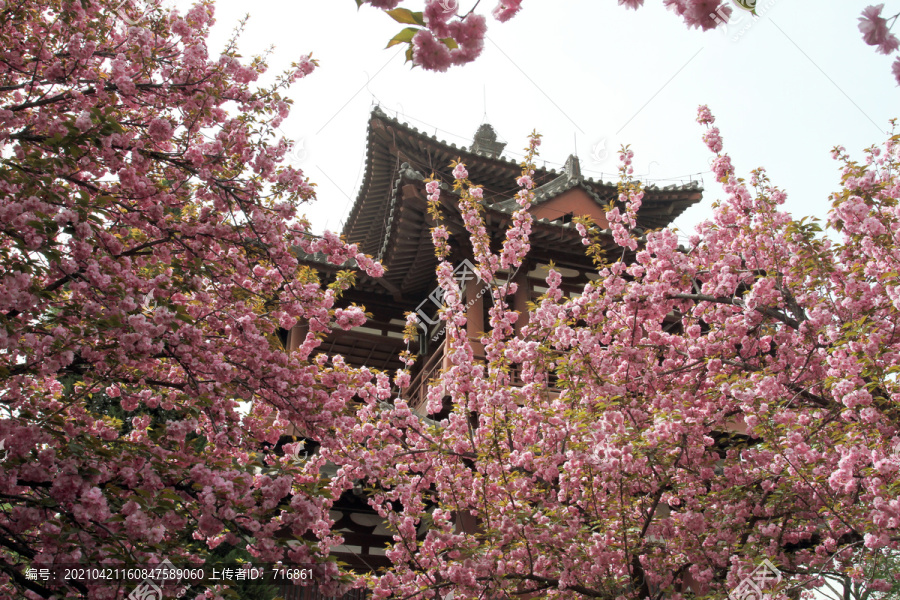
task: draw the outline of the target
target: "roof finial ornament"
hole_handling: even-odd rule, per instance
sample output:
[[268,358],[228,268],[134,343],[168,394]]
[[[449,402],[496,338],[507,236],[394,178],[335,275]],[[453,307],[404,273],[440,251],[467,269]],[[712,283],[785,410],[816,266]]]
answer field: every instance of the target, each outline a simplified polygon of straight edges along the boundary
[[577,179],[582,177],[581,173],[580,162],[577,156],[573,154],[568,157],[565,164],[565,171],[569,179]]
[[497,141],[497,135],[491,124],[485,123],[478,128],[475,134],[471,150],[474,153],[493,158],[498,158],[507,144]]

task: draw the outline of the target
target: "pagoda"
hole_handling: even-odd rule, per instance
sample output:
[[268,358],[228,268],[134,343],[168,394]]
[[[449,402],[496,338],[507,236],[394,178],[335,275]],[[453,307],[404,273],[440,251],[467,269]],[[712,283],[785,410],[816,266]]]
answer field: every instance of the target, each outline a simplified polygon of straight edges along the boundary
[[[356,285],[341,296],[341,303],[362,305],[372,316],[365,325],[348,331],[332,330],[318,350],[331,355],[340,354],[350,365],[393,372],[403,367],[399,354],[407,348],[402,336],[408,312],[419,314],[418,359],[406,395],[411,407],[423,417],[442,417],[424,414],[424,390],[444,364],[442,323],[437,317],[442,295],[435,272],[437,264],[430,230],[437,225],[429,214],[424,181],[431,176],[441,181],[441,212],[450,234],[451,261],[468,306],[466,327],[477,355],[480,348],[477,341],[486,326],[490,297],[473,271],[474,256],[454,192],[450,163],[457,159],[465,164],[470,180],[483,187],[483,216],[494,250],[499,249],[516,210],[517,179],[521,174],[520,162],[503,156],[504,146],[489,123],[479,127],[469,147],[457,147],[390,117],[376,106],[369,116],[364,181],[341,234],[345,240],[382,263],[387,272],[378,279],[359,273]],[[575,294],[597,275],[572,218],[589,215],[599,227],[608,228],[607,207],[618,202],[617,184],[583,176],[577,156],[569,156],[562,171],[536,167],[533,177],[535,198],[529,210],[533,217],[530,252],[513,277],[518,286],[511,307],[525,315],[528,303],[545,293],[550,262],[563,277],[562,291]],[[345,538],[345,546],[338,548],[337,557],[358,570],[373,570],[390,565],[383,551],[392,538],[379,517],[367,504],[362,493],[346,493],[334,510],[335,530]],[[665,227],[701,198],[702,188],[695,182],[686,185],[646,186],[637,219],[637,232]],[[342,267],[329,264],[322,257],[307,255],[300,258],[327,277]],[[306,337],[306,328],[299,326],[286,333],[289,350],[294,350]],[[606,228],[601,235],[607,250],[620,250]]]

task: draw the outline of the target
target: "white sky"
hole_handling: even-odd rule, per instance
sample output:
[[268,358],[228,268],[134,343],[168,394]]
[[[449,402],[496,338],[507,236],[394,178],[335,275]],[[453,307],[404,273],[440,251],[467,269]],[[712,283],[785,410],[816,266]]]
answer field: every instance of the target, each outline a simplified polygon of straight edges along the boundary
[[[708,171],[710,156],[700,138],[703,129],[695,122],[696,106],[706,102],[716,116],[728,151],[741,175],[765,165],[773,181],[788,192],[788,209],[796,216],[826,216],[829,194],[838,188],[839,174],[829,150],[839,143],[861,158],[861,148],[884,141],[890,118],[897,116],[898,88],[890,72],[891,59],[863,44],[856,20],[868,1],[758,0],[761,17],[755,24],[747,14],[736,10],[731,23],[709,33],[689,29],[658,0],[650,0],[637,12],[618,7],[614,0],[525,1],[522,12],[504,25],[490,18],[486,49],[477,62],[438,74],[408,67],[399,46],[385,51],[385,43],[404,26],[366,5],[358,12],[354,0],[218,0],[210,53],[220,50],[237,21],[250,11],[251,18],[239,45],[245,58],[275,46],[270,59],[273,75],[309,51],[322,63],[312,75],[290,88],[295,108],[281,130],[303,144],[293,159],[318,186],[318,201],[307,209],[315,228],[339,231],[362,182],[367,119],[374,102],[386,112],[458,146],[468,145],[477,126],[486,119],[508,144],[506,156],[518,154],[532,128],[544,134],[541,158],[557,170],[574,150],[588,175],[613,180],[618,145],[629,142],[635,151],[636,173],[664,185],[703,177],[706,199],[675,222],[685,232],[710,214],[710,201],[724,196]],[[424,3],[413,0],[403,3],[416,11]],[[487,13],[495,4],[490,0],[478,8]],[[461,0],[461,11],[467,11],[474,2]]]

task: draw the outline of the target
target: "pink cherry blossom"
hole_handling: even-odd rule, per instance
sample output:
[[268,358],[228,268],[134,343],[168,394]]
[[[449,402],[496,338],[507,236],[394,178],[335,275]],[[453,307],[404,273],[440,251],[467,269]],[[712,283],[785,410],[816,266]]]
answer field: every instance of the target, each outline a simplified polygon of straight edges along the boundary
[[664,4],[670,9],[683,18],[688,27],[699,28],[705,30],[716,28],[723,20],[727,21],[732,12],[732,8],[719,0],[664,0]]
[[486,19],[481,15],[473,13],[468,15],[462,20],[450,22],[448,34],[458,43],[458,47],[451,50],[451,56],[454,64],[465,64],[474,60],[480,55],[484,45],[484,37],[487,30]]
[[414,59],[416,63],[429,70],[440,71],[446,71],[452,62],[450,50],[446,45],[439,40],[429,30],[420,30],[413,38]]
[[158,118],[150,121],[147,132],[149,136],[156,141],[164,141],[169,139],[172,134],[172,126],[167,120]]
[[859,30],[862,32],[865,43],[869,45],[877,46],[880,53],[885,54],[890,54],[900,46],[900,41],[897,37],[890,33],[886,19],[880,16],[883,8],[884,4],[866,6],[859,20]]
[[521,0],[501,0],[492,12],[493,16],[499,21],[504,22],[509,20],[517,14],[521,7]]
[[447,8],[453,4],[448,4],[448,0],[428,0],[423,13],[423,17],[428,28],[438,38],[443,38],[452,37],[448,26],[450,19],[454,16],[454,12]]
[[715,119],[707,105],[703,105],[698,108],[697,118],[697,122],[703,124],[713,124],[715,121]]
[[401,0],[366,0],[367,3],[377,8],[389,10],[396,8],[400,4]]

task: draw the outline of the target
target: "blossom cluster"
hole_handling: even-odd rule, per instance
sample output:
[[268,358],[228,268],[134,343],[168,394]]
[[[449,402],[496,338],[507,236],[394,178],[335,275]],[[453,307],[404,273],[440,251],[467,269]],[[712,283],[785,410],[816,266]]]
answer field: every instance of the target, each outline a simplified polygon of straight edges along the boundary
[[[876,47],[878,52],[885,55],[890,55],[900,48],[900,40],[889,31],[899,15],[895,15],[887,19],[881,16],[884,4],[872,5],[865,8],[859,19],[859,29],[866,44]],[[892,71],[895,78],[900,86],[900,55],[893,62]]]
[[[419,27],[407,28],[388,43],[409,43],[407,57],[415,65],[430,70],[442,72],[454,65],[462,65],[475,60],[482,52],[488,23],[484,16],[474,12],[478,3],[464,15],[459,15],[459,0],[425,0],[425,9],[419,14],[400,7],[401,0],[361,0],[362,2],[387,12],[401,23],[414,23]],[[664,5],[684,20],[686,26],[704,30],[713,29],[733,11],[724,0],[663,0]],[[498,22],[507,22],[520,12],[522,0],[500,0],[490,13]],[[618,0],[618,4],[635,10],[643,5],[644,0]]]
[[[478,3],[465,15],[459,16],[459,0],[426,0],[425,10],[419,14],[399,7],[401,0],[360,0],[372,6],[389,12],[401,23],[415,23],[419,27],[407,28],[388,43],[409,43],[407,57],[413,64],[429,70],[446,71],[450,66],[466,64],[476,59],[482,52],[487,26],[485,17],[475,13]],[[682,19],[687,27],[705,30],[714,29],[731,16],[733,10],[726,0],[662,0],[664,5]],[[890,31],[898,15],[886,18],[881,16],[883,4],[866,6],[859,19],[859,29],[866,44],[876,47],[880,54],[891,55],[900,48],[900,40]],[[521,0],[501,0],[492,11],[493,18],[501,22],[511,20],[521,9]],[[619,0],[617,5],[636,10],[644,5],[644,0]],[[900,56],[892,64],[893,75],[900,86]],[[735,1],[744,8],[752,9],[756,2]]]

